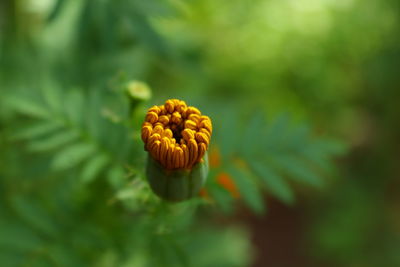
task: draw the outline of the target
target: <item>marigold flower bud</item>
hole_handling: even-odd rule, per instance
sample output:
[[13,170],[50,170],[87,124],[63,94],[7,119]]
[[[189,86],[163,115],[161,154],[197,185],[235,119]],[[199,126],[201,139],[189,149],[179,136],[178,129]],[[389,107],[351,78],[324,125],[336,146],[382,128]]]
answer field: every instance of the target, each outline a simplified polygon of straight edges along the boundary
[[149,152],[146,172],[152,189],[157,195],[164,199],[172,201],[180,201],[196,196],[204,183],[208,174],[208,166],[207,151],[211,139],[212,127],[211,119],[206,116],[202,116],[201,111],[194,107],[188,107],[184,101],[175,99],[171,99],[166,101],[164,105],[151,107],[146,114],[142,129],[141,136],[145,145],[145,149]]
[[126,86],[125,91],[126,89],[126,92],[131,99],[139,101],[146,101],[150,99],[151,97],[151,91],[147,84],[139,81],[130,81]]

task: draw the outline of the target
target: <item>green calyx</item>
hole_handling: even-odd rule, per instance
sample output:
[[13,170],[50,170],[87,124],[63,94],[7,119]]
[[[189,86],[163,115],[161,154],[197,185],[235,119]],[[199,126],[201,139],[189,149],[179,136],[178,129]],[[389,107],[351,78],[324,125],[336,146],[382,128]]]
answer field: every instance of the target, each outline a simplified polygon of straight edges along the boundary
[[177,202],[187,200],[198,195],[207,178],[209,170],[207,153],[203,156],[203,161],[196,164],[190,169],[167,170],[158,162],[149,155],[147,160],[146,173],[151,188],[156,195],[165,200],[173,202]]

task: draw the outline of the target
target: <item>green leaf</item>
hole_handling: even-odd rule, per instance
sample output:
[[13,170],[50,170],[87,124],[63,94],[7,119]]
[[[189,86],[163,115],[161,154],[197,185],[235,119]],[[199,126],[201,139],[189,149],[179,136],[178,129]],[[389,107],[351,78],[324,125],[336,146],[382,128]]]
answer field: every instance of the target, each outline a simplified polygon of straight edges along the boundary
[[246,122],[245,132],[241,144],[240,148],[242,153],[248,156],[255,152],[259,148],[257,142],[254,142],[255,139],[261,139],[262,137],[262,132],[259,130],[264,128],[265,123],[263,113],[259,112],[249,118],[249,122]]
[[12,139],[16,140],[23,139],[31,139],[39,137],[50,133],[61,128],[59,127],[62,127],[62,124],[55,121],[43,121],[36,123],[33,125],[31,125],[20,130],[15,132],[12,137]]
[[22,266],[24,262],[24,252],[18,252],[14,249],[12,247],[4,246],[3,245],[2,250],[0,253],[0,262],[1,262],[3,266]]
[[[215,133],[221,147],[221,153],[224,158],[231,156],[233,153],[237,151],[237,146],[235,145],[239,142],[237,141],[239,138],[238,131],[230,131],[229,134],[223,134],[226,132],[221,130],[222,131],[216,131]],[[236,121],[234,116],[226,111],[224,112],[226,113],[221,114],[221,118],[225,118],[219,122],[217,122],[217,125],[220,125],[220,129],[236,129],[237,127],[237,121]]]
[[107,174],[107,178],[109,183],[116,189],[120,189],[124,184],[126,181],[125,177],[126,177],[124,170],[121,166],[117,165],[116,165],[109,169],[109,170]]
[[269,158],[275,163],[294,180],[296,180],[300,182],[318,187],[322,186],[322,180],[310,170],[308,166],[303,162],[297,158],[293,156],[283,155],[275,155],[273,159]]
[[264,202],[261,193],[253,179],[248,171],[242,168],[232,165],[228,167],[228,171],[231,175],[235,182],[238,188],[240,193],[244,200],[251,209],[257,213],[261,213],[265,211]]
[[15,221],[13,221],[10,223],[2,221],[0,223],[0,252],[3,248],[7,249],[11,249],[14,251],[30,251],[35,249],[43,245],[42,241],[39,237],[37,233],[36,233],[31,229]]
[[336,141],[338,140],[328,139],[320,139],[314,141],[317,146],[321,148],[319,149],[326,151],[326,153],[336,156],[337,155],[343,155],[347,150],[347,146],[342,142]]
[[300,152],[300,156],[304,157],[307,160],[322,170],[326,171],[330,171],[334,168],[331,162],[328,158],[326,151],[321,149],[321,147],[319,147],[313,143],[302,150]]
[[54,159],[52,163],[52,168],[55,170],[64,170],[73,167],[89,157],[96,152],[96,146],[90,143],[78,143],[70,146],[66,148],[57,154]]
[[79,134],[75,131],[65,131],[63,132],[59,132],[47,138],[31,142],[28,147],[31,151],[39,152],[44,151],[46,151],[58,148],[61,146],[71,142],[75,140],[79,137]]
[[[58,266],[83,266],[85,265],[82,261],[77,254],[76,250],[72,250],[67,242],[54,242],[50,246],[46,247],[46,249],[48,253],[54,260],[55,263],[56,261]],[[70,235],[67,232],[66,235]],[[71,237],[68,236],[66,239]]]
[[290,125],[289,115],[285,113],[280,115],[271,123],[269,127],[267,127],[267,130],[262,140],[263,140],[264,145],[268,147],[270,149],[275,149],[279,148],[281,144],[285,144],[285,142],[284,142],[287,137],[289,123]]
[[49,117],[49,113],[47,109],[45,109],[43,105],[37,103],[31,99],[27,99],[23,97],[19,96],[11,96],[6,99],[5,102],[7,105],[17,112],[31,117],[41,118],[45,118]]
[[39,206],[35,204],[31,201],[29,201],[25,198],[21,197],[14,197],[11,202],[13,209],[19,216],[21,218],[32,227],[49,236],[55,236],[57,232],[55,225],[51,218],[49,217],[48,213]]
[[86,112],[83,111],[84,103],[85,100],[83,95],[80,91],[72,90],[66,97],[65,105],[64,108],[69,119],[73,122],[77,124],[80,124],[83,120],[84,122],[84,117],[86,116]]
[[229,214],[233,213],[233,200],[234,200],[228,191],[221,187],[219,184],[214,183],[206,188],[212,197],[216,202],[223,212]]
[[57,84],[55,82],[51,81],[47,81],[47,83],[42,87],[41,92],[42,97],[43,95],[44,100],[50,108],[54,111],[58,111],[62,110],[63,98],[61,94],[61,89],[59,89]]
[[309,127],[306,125],[298,125],[288,133],[289,136],[287,141],[285,145],[288,149],[301,150],[313,144],[309,141],[311,136]]
[[58,17],[62,10],[65,3],[65,0],[56,0],[56,4],[55,2],[53,9],[48,16],[46,20],[47,23],[51,23],[52,22]]
[[260,177],[261,177],[268,191],[276,197],[283,202],[287,204],[292,204],[294,201],[294,196],[292,191],[289,186],[282,177],[281,177],[274,171],[265,164],[256,161],[254,162],[248,162],[253,171]]
[[88,162],[83,169],[81,178],[83,183],[88,183],[92,181],[100,172],[109,162],[110,160],[108,156],[104,154],[99,154],[94,157],[88,161]]
[[88,131],[90,135],[97,139],[101,139],[102,137],[108,130],[104,123],[105,121],[103,117],[101,116],[101,112],[104,102],[101,95],[97,92],[94,89],[89,92],[88,100],[86,104],[85,112],[90,119],[85,122],[85,126]]

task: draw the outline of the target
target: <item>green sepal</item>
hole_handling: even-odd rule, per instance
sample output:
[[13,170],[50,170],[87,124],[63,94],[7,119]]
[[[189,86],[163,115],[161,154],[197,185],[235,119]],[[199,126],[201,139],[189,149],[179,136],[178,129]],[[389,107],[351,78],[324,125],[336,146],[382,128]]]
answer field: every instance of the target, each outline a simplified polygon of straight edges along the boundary
[[170,170],[165,169],[161,164],[148,155],[146,170],[146,174],[151,188],[154,193],[161,198],[168,201],[177,202],[187,200],[198,195],[207,178],[209,170],[208,157],[207,152],[203,158],[203,162],[200,162],[193,166],[191,170],[186,169]]

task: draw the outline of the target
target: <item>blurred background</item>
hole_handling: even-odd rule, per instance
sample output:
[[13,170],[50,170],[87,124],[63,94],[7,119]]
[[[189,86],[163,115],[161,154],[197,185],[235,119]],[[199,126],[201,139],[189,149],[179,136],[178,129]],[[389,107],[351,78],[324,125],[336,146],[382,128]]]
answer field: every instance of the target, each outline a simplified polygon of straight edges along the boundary
[[[0,261],[2,266],[333,266],[400,266],[400,147],[399,136],[400,2],[396,0],[233,0],[229,1],[195,0],[144,1],[136,0],[0,0]],[[198,198],[178,204],[165,203],[156,197],[148,187],[144,173],[146,155],[140,137],[140,126],[148,107],[163,104],[167,98],[181,98],[212,118],[215,130],[209,154],[211,171],[205,187]],[[137,95],[135,102],[130,104],[125,89],[134,86],[151,89],[152,99]]]

